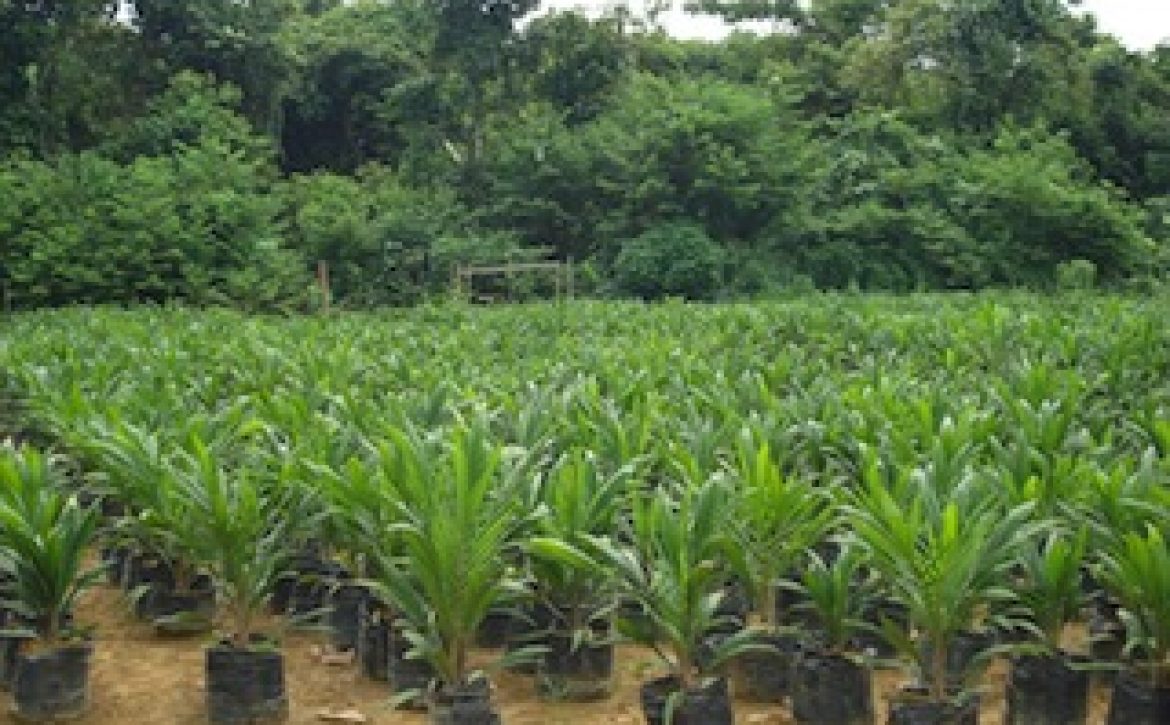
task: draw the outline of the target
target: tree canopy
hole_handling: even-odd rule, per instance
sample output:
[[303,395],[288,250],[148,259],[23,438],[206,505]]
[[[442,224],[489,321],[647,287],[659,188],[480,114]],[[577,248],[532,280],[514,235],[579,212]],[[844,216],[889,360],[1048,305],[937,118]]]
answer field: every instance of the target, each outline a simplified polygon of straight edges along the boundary
[[1131,52],[1061,0],[690,0],[689,10],[771,22],[771,34],[736,33],[721,42],[681,41],[619,12],[595,20],[564,10],[538,14],[539,0],[71,0],[0,0],[0,288],[9,307],[173,299],[253,305],[303,304],[316,261],[331,262],[340,299],[355,305],[406,304],[445,289],[452,264],[540,250],[590,265],[597,293],[650,297],[677,294],[706,299],[806,287],[905,290],[1058,285],[1068,265],[1088,266],[1103,285],[1146,285],[1164,278],[1170,256],[1170,47]]

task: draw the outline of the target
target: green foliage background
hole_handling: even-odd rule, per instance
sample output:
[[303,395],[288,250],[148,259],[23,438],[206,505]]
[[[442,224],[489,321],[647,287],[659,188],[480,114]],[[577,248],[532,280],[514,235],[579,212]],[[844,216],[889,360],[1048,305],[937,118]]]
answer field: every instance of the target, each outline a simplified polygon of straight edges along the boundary
[[453,265],[545,254],[586,264],[592,291],[649,298],[674,295],[703,299],[816,287],[890,290],[1068,286],[1068,270],[1092,265],[1091,284],[1147,288],[1164,277],[1170,238],[1170,47],[1132,53],[1062,2],[817,0],[805,3],[710,0],[689,4],[733,18],[771,19],[792,31],[768,35],[735,34],[720,43],[677,40],[626,14],[592,20],[564,11],[526,19],[538,2],[269,0],[136,0],[119,16],[105,2],[33,3],[0,0],[0,288],[8,308],[173,300],[261,309],[304,309],[317,260],[330,262],[337,301],[355,307],[413,303],[447,291]]

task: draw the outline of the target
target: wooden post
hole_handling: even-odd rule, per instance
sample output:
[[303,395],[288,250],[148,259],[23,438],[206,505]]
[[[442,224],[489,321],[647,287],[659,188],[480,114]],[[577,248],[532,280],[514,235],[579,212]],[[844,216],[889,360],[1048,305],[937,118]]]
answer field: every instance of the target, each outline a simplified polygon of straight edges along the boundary
[[505,267],[505,272],[504,299],[510,302],[514,300],[514,266],[515,262],[513,252],[508,251]]
[[317,281],[321,295],[322,305],[322,312],[329,313],[331,306],[331,289],[328,262],[319,259],[317,266]]
[[574,265],[572,257],[568,257],[566,262],[567,268],[566,272],[567,278],[567,295],[570,300],[574,298],[575,288],[574,269]]

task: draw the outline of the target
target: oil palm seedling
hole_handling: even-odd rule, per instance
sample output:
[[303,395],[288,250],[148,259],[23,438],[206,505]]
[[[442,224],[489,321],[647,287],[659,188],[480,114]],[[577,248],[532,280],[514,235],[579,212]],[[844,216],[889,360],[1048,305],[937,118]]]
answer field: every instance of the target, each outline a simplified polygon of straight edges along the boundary
[[732,503],[734,514],[728,520],[744,566],[744,574],[758,618],[758,634],[774,648],[746,654],[733,664],[736,696],[757,701],[778,701],[786,695],[790,660],[798,642],[796,632],[782,632],[781,627],[791,614],[780,600],[780,593],[791,593],[791,589],[784,587],[782,579],[793,576],[798,562],[805,551],[819,544],[828,531],[832,515],[832,507],[824,489],[817,488],[798,478],[783,474],[767,442],[754,445],[752,437],[745,435],[741,441],[730,479],[734,494]]
[[80,715],[87,706],[92,645],[82,638],[73,615],[79,596],[101,577],[101,568],[86,568],[85,554],[97,531],[100,515],[96,508],[81,508],[75,497],[62,494],[53,478],[52,468],[45,456],[29,448],[16,452],[0,451],[0,571],[7,575],[7,605],[27,640],[15,658],[12,685],[17,716],[35,721]]
[[1133,412],[1129,420],[1125,421],[1123,434],[1127,437],[1137,440],[1130,446],[1137,450],[1153,449],[1162,460],[1170,457],[1170,414],[1164,401],[1144,400]]
[[337,468],[313,464],[314,479],[329,507],[329,516],[336,531],[336,542],[347,555],[356,577],[344,584],[350,592],[361,591],[356,624],[336,599],[329,609],[335,645],[346,647],[356,634],[358,653],[368,674],[377,679],[386,679],[401,691],[424,691],[432,679],[432,670],[424,660],[406,658],[409,647],[402,634],[401,622],[396,622],[391,604],[374,584],[388,575],[387,564],[394,562],[400,545],[388,532],[402,522],[403,498],[426,487],[420,481],[433,475],[431,462],[442,458],[442,439],[397,427],[381,425],[365,442],[365,455],[351,457]]
[[815,552],[810,552],[807,564],[794,586],[803,594],[804,601],[798,606],[807,611],[813,631],[804,641],[793,664],[792,702],[795,718],[802,723],[839,723],[843,725],[866,725],[874,721],[869,670],[863,657],[856,650],[856,635],[868,627],[863,617],[873,590],[873,578],[865,569],[865,553],[855,544],[846,546],[829,562]]
[[[174,453],[177,440],[189,431],[213,427],[206,417],[192,416],[166,436],[116,418],[95,424],[84,446],[84,456],[103,495],[119,504],[119,514],[110,518],[109,524],[103,531],[104,545],[103,556],[109,565],[111,579],[124,585],[136,612],[169,632],[200,631],[207,626],[213,603],[207,577],[198,571],[189,534],[189,502],[179,489]],[[216,451],[227,447],[223,440],[216,440]],[[221,439],[224,432],[215,429],[212,434]]]
[[396,518],[394,503],[388,493],[390,489],[377,462],[385,458],[372,444],[368,457],[352,456],[337,467],[311,463],[311,468],[337,535],[336,540],[339,546],[348,552],[356,579],[344,585],[361,594],[353,611],[335,601],[330,612],[330,625],[334,645],[339,649],[354,648],[366,675],[378,680],[388,680],[390,676],[390,655],[391,618],[387,603],[375,598],[365,580],[378,578],[376,564],[380,536]]
[[[891,622],[883,622],[883,633],[898,650],[915,662],[920,682],[919,689],[904,691],[891,709],[892,722],[949,723],[973,716],[975,705],[955,676],[969,667],[959,648],[961,637],[974,626],[983,610],[996,609],[1014,596],[1005,584],[1019,552],[1040,529],[1028,503],[1006,510],[990,496],[980,496],[958,484],[946,497],[939,496],[927,478],[914,477],[916,491],[909,499],[899,500],[879,482],[872,481],[842,507],[851,524],[856,542],[867,552],[889,595],[904,606],[911,626],[918,634],[918,640]],[[976,651],[988,647],[976,638],[967,639]],[[968,653],[974,662],[980,661],[979,651]]]
[[[608,692],[614,657],[612,621],[616,601],[613,583],[607,573],[571,565],[559,558],[541,556],[542,548],[536,545],[530,558],[536,596],[535,612],[546,624],[546,630],[538,633],[538,639],[549,649],[541,658],[537,687],[547,696],[568,699],[592,699]],[[601,471],[593,453],[576,449],[563,455],[540,487],[538,499],[544,513],[535,523],[533,541],[559,541],[578,548],[587,548],[592,538],[609,536],[614,530],[630,489],[633,467],[627,464],[610,475]]]
[[[317,492],[332,514],[315,520],[313,527],[299,527],[297,540],[289,543],[294,555],[286,571],[282,574],[270,603],[270,610],[295,618],[299,622],[330,628],[335,645],[344,650],[355,649],[358,611],[365,596],[364,589],[352,581],[363,563],[360,552],[353,548],[353,533],[347,529],[346,509],[338,504],[335,493],[338,489],[335,470],[344,466],[361,465],[365,458],[359,455],[365,440],[354,422],[341,420],[329,410],[316,410],[299,406],[282,406],[277,419],[257,426],[265,433],[258,438],[261,446],[257,460],[269,462],[260,469],[264,476],[261,484],[272,490],[312,490]],[[321,404],[331,407],[335,400]]]
[[615,469],[639,461],[644,467],[649,461],[649,455],[654,447],[654,424],[660,414],[657,397],[637,388],[627,396],[627,405],[620,406],[611,398],[602,396],[595,387],[583,386],[580,396],[572,407],[572,421],[570,426],[577,436],[571,440],[582,446],[587,446],[598,455],[603,466]]
[[80,449],[83,461],[92,469],[91,478],[98,493],[121,513],[114,517],[114,526],[102,552],[112,582],[123,583],[132,560],[151,548],[139,540],[140,535],[149,533],[149,529],[128,529],[122,521],[133,516],[154,499],[155,487],[166,466],[166,453],[163,441],[143,427],[122,421],[102,419],[90,423],[89,432]]
[[1088,483],[1096,473],[1094,464],[1080,455],[1063,453],[1045,454],[1017,437],[1005,444],[996,439],[991,445],[993,464],[985,474],[995,481],[1006,503],[1010,505],[1033,501],[1035,508],[1037,518],[1050,518],[1067,516],[1070,510],[1084,495]]
[[[1158,500],[1165,495],[1158,459],[1148,450],[1137,461],[1122,459],[1088,467],[1076,498],[1063,502],[1061,507],[1064,517],[1089,530],[1089,550],[1106,551],[1117,549],[1121,538],[1131,532],[1143,530],[1147,522],[1165,521],[1165,516],[1159,513],[1166,505]],[[1126,639],[1125,627],[1119,616],[1120,604],[1115,593],[1101,581],[1098,566],[1089,566],[1084,582],[1092,605],[1088,622],[1091,655],[1095,661],[1118,661]],[[1099,676],[1109,677],[1112,673],[1102,672]]]
[[716,674],[720,666],[737,656],[764,646],[754,641],[754,632],[742,631],[716,642],[708,653],[709,636],[725,624],[728,616],[720,613],[727,570],[739,553],[728,530],[732,494],[723,479],[711,476],[702,482],[683,482],[673,490],[663,487],[632,502],[632,540],[627,546],[608,538],[594,538],[585,550],[563,541],[546,539],[532,542],[544,555],[562,558],[567,564],[600,573],[610,572],[620,593],[638,603],[645,617],[619,620],[619,629],[627,638],[656,650],[668,673],[642,685],[642,708],[649,723],[717,725],[732,722],[731,701],[726,679]]
[[246,465],[228,471],[196,436],[180,457],[182,467],[177,482],[190,512],[187,540],[197,544],[198,561],[208,567],[214,577],[220,600],[228,616],[226,637],[207,650],[205,663],[208,715],[212,722],[237,722],[255,718],[280,717],[287,711],[283,658],[276,638],[260,626],[260,614],[290,559],[298,527],[308,527],[320,513],[310,493],[290,487],[265,489],[258,480],[259,476]]
[[[429,662],[435,677],[428,695],[435,723],[497,723],[485,672],[473,665],[469,657],[481,624],[491,609],[519,601],[527,591],[526,583],[509,561],[519,552],[520,538],[538,512],[522,510],[519,480],[505,476],[501,448],[487,440],[481,428],[458,427],[451,433],[440,460],[410,456],[401,469],[401,475],[391,481],[401,518],[382,533],[375,588],[394,608],[401,620],[412,658]],[[521,650],[501,658],[500,665],[535,654],[532,650]],[[400,699],[416,698],[419,693],[400,692]]]
[[1121,603],[1121,616],[1126,632],[1124,668],[1116,683],[1108,717],[1109,725],[1150,725],[1165,722],[1170,713],[1170,548],[1162,532],[1150,523],[1144,533],[1130,532],[1122,535],[1100,556],[1099,573],[1105,584]]
[[165,441],[138,426],[115,423],[89,443],[92,462],[99,466],[108,492],[125,505],[123,513],[111,521],[106,531],[106,558],[110,565],[119,569],[117,579],[128,589],[137,614],[153,621],[158,629],[171,633],[198,632],[208,629],[214,610],[214,596],[208,576],[198,570],[196,550],[201,542],[192,539],[190,500],[179,485],[179,471]]
[[112,527],[118,541],[132,542],[139,553],[128,561],[124,582],[130,589],[130,596],[138,615],[151,620],[157,630],[170,634],[200,633],[210,629],[215,607],[215,597],[210,576],[201,570],[199,552],[203,544],[199,528],[192,525],[192,501],[180,484],[180,472],[175,465],[166,465],[155,480],[155,487],[149,504],[119,519]]
[[[328,509],[335,543],[345,554],[355,578],[333,585],[329,598],[329,623],[334,646],[339,650],[385,650],[389,630],[380,614],[385,614],[384,607],[378,606],[363,579],[376,578],[377,537],[396,519],[391,498],[387,495],[388,487],[380,469],[374,462],[380,457],[375,453],[374,460],[353,456],[336,468],[315,463],[311,464],[312,473]],[[383,672],[388,665],[388,659],[370,664],[371,672]],[[294,589],[300,582],[290,582]],[[291,589],[285,596],[291,599]]]
[[673,495],[662,489],[634,507],[633,528],[635,550],[612,549],[607,561],[627,595],[639,603],[647,616],[646,626],[626,626],[624,633],[636,642],[656,648],[670,674],[642,685],[642,706],[649,722],[727,724],[733,719],[726,679],[715,675],[721,666],[738,656],[764,647],[755,642],[755,634],[746,630],[719,640],[709,652],[703,653],[713,633],[726,625],[727,615],[720,612],[727,569],[738,553],[726,530],[732,502],[726,484],[715,477],[701,483],[689,482]]
[[1082,491],[1078,497],[1063,504],[1068,516],[1089,529],[1091,549],[1109,549],[1116,545],[1118,539],[1133,531],[1142,529],[1147,521],[1161,521],[1163,512],[1159,506],[1163,475],[1157,458],[1152,450],[1147,452],[1137,461],[1121,459],[1108,466],[1094,466],[1084,477]]
[[1062,647],[1064,628],[1078,617],[1086,602],[1081,583],[1088,538],[1086,528],[1072,534],[1057,530],[1051,531],[1041,539],[1024,545],[1019,552],[1020,571],[1017,580],[1015,609],[1030,637],[1013,658],[1011,675],[1007,690],[1007,718],[1010,725],[1084,723],[1087,716],[1089,674],[1082,658],[1077,658]]

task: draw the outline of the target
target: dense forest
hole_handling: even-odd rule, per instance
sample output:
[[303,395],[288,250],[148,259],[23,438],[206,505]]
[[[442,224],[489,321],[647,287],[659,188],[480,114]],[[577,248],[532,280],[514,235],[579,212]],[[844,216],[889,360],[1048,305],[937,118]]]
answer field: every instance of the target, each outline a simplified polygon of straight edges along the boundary
[[724,299],[820,288],[901,290],[1105,285],[1138,289],[1157,284],[1170,266],[1170,47],[1133,53],[1060,0],[705,0],[692,9],[774,21],[775,34],[738,33],[719,43],[677,40],[625,12],[594,20],[563,11],[533,16],[539,0],[130,0],[0,0],[0,283],[7,308],[168,300],[267,309],[310,305],[312,270],[320,259],[329,262],[336,299],[349,306],[407,304],[447,292],[455,263],[534,257],[575,260],[580,288],[598,295]]

